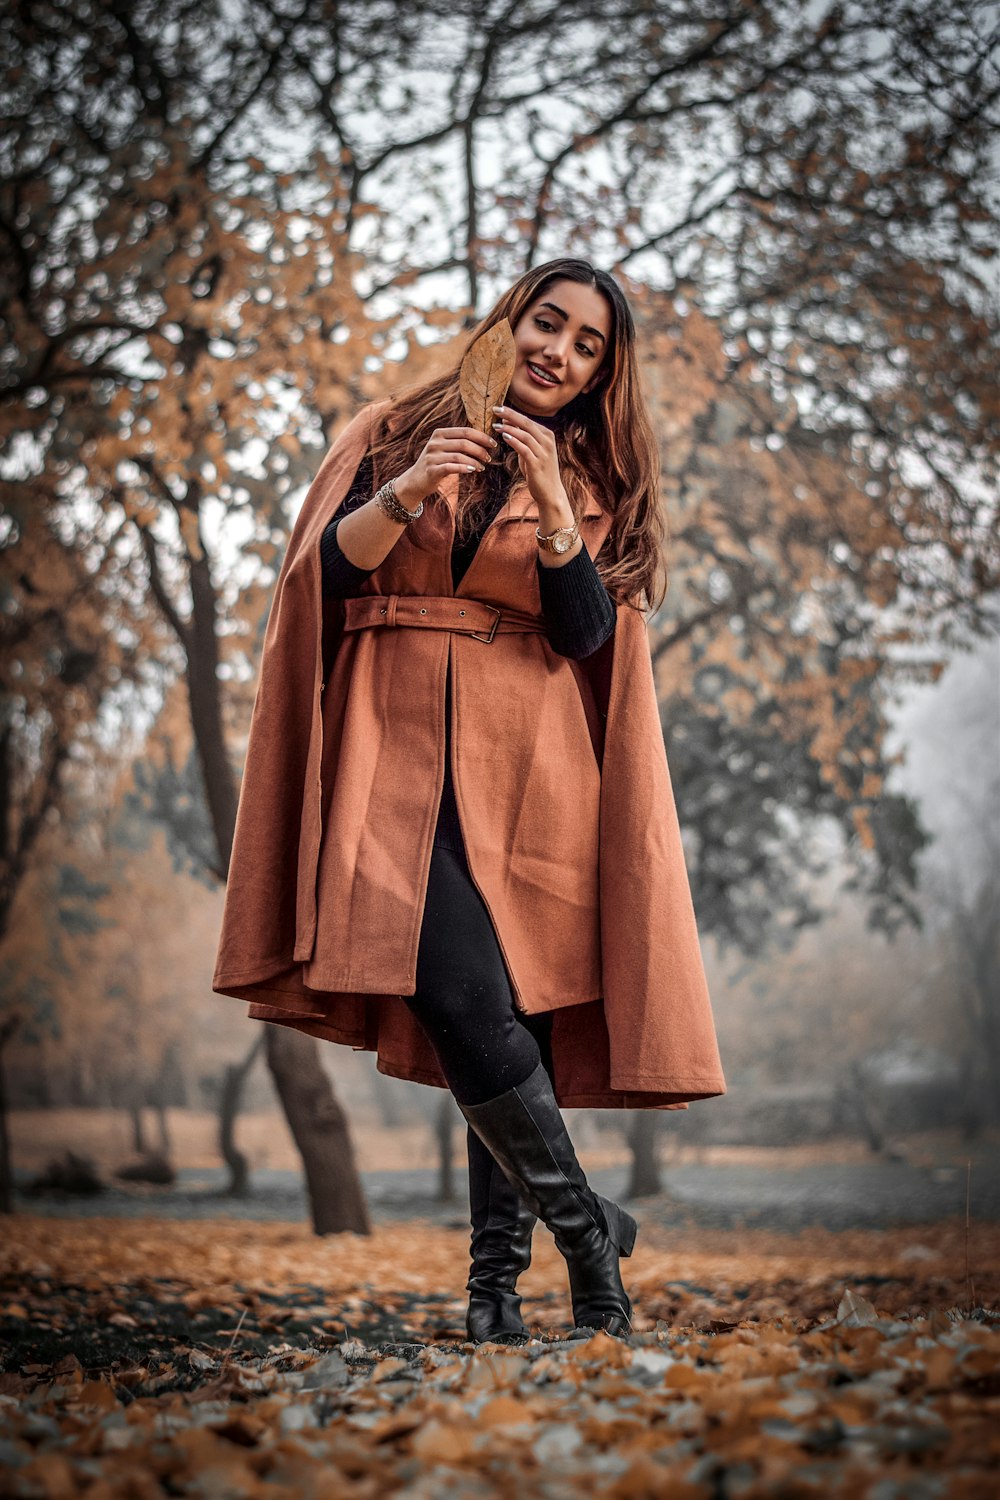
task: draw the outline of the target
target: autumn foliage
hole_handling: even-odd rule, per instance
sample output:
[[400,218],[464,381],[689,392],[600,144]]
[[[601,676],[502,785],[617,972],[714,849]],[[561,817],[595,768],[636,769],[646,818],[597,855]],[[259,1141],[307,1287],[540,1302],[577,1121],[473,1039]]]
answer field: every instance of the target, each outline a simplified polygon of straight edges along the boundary
[[[180,1028],[170,983],[201,1005],[195,948],[171,970],[146,910],[183,928],[179,872],[224,883],[263,628],[295,510],[329,443],[362,402],[437,372],[505,282],[554,253],[589,255],[619,276],[639,321],[644,390],[660,437],[671,588],[649,631],[700,932],[741,957],[762,958],[822,918],[815,884],[832,870],[882,935],[919,921],[918,860],[929,839],[915,801],[892,787],[891,707],[906,684],[933,681],[950,655],[994,629],[999,566],[994,14],[984,0],[870,4],[854,0],[804,11],[796,0],[689,9],[674,26],[644,0],[621,0],[610,29],[561,1],[504,10],[457,0],[447,7],[306,0],[286,14],[266,5],[163,2],[155,6],[10,7],[0,22],[9,123],[0,142],[0,440],[4,456],[0,544],[0,1031],[36,1054],[44,1032],[85,1070],[122,1068],[119,1047],[145,1070]],[[970,906],[961,1049],[991,1109],[1000,1061],[993,892]],[[850,1026],[825,1002],[829,1066],[847,1069],[870,1037],[876,1005]],[[155,820],[164,841],[121,852]],[[858,943],[869,996],[882,977]]]
[[875,1496],[888,1484],[910,1494],[946,1482],[948,1495],[983,1500],[995,1486],[999,1460],[1000,1334],[996,1311],[995,1234],[979,1226],[970,1244],[975,1287],[962,1280],[963,1237],[958,1225],[913,1233],[779,1236],[753,1230],[709,1248],[703,1231],[642,1236],[629,1266],[637,1329],[628,1344],[605,1336],[567,1341],[565,1267],[546,1236],[524,1281],[526,1316],[536,1338],[518,1350],[465,1344],[461,1328],[468,1235],[419,1225],[383,1226],[371,1240],[348,1236],[322,1243],[293,1225],[174,1224],[167,1238],[158,1222],[19,1220],[3,1251],[0,1316],[8,1351],[0,1378],[0,1408],[9,1495],[213,1493],[331,1497],[403,1493],[418,1479],[439,1494],[536,1495],[600,1492],[627,1500],[671,1494],[706,1500],[717,1494]]

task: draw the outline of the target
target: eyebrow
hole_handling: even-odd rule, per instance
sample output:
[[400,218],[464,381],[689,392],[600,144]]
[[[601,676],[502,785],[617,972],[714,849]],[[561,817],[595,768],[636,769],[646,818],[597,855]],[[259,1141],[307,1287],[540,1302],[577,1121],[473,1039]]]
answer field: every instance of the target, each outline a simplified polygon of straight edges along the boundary
[[[568,321],[568,314],[562,309],[555,304],[547,301],[539,305],[548,308],[560,315],[564,320]],[[607,342],[605,336],[600,330],[588,325],[581,325],[581,331],[595,335],[605,343]]]

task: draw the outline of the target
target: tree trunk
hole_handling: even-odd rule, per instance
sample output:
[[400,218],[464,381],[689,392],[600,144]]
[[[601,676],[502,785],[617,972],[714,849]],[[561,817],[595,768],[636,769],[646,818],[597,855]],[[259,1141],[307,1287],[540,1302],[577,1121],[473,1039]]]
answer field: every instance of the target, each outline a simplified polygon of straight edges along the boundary
[[959,1065],[960,1069],[960,1097],[961,1101],[960,1124],[962,1138],[965,1142],[977,1139],[982,1131],[984,1122],[981,1101],[976,1055],[974,1049],[967,1047],[961,1054]]
[[321,1235],[342,1232],[371,1233],[371,1225],[356,1166],[347,1120],[319,1061],[315,1039],[291,1028],[265,1022],[268,1062],[296,1144],[303,1158],[314,1232]]
[[376,1068],[372,1075],[373,1092],[382,1124],[388,1128],[398,1127],[404,1123],[402,1110],[400,1106],[400,1095],[396,1086],[396,1081],[381,1073]]
[[5,1072],[4,1051],[8,1042],[20,1024],[23,1018],[19,1012],[5,1019],[0,1029],[0,1213],[9,1214],[14,1211],[12,1166],[10,1156],[8,1122],[8,1107]]
[[206,554],[189,562],[189,576],[193,606],[187,641],[186,676],[193,733],[201,767],[205,794],[222,871],[227,873],[234,835],[238,796],[225,742],[218,662],[216,598]]
[[443,1203],[452,1203],[455,1199],[455,1193],[452,1158],[453,1130],[456,1114],[452,1093],[445,1089],[435,1115],[435,1134],[437,1143],[439,1166],[437,1200]]
[[986,876],[969,905],[957,908],[954,917],[963,964],[966,970],[966,1017],[977,1063],[973,1085],[979,1110],[988,1124],[1000,1123],[1000,1092],[996,1082],[1000,1067],[1000,879],[995,861],[990,874]]
[[625,1194],[629,1198],[657,1195],[662,1189],[658,1156],[659,1116],[655,1110],[641,1110],[635,1112],[628,1131],[628,1140],[632,1155],[631,1177]]
[[[318,1234],[347,1231],[370,1233],[368,1213],[353,1154],[347,1122],[319,1060],[318,1040],[291,1028],[267,1024],[266,1057],[278,1097],[303,1160],[314,1228]],[[141,533],[149,562],[150,589],[184,648],[190,714],[217,854],[216,875],[227,880],[239,799],[225,741],[218,645],[219,608],[207,550],[202,546],[199,556],[187,557],[192,610],[188,621],[180,616],[166,586],[152,534],[146,527]],[[172,498],[169,491],[162,487],[163,499]]]
[[870,1098],[870,1090],[868,1082],[858,1060],[854,1058],[850,1067],[850,1084],[847,1090],[847,1097],[854,1113],[862,1134],[872,1152],[876,1154],[881,1153],[885,1146],[885,1132]]
[[265,1042],[265,1034],[262,1028],[242,1063],[227,1066],[222,1085],[220,1107],[220,1151],[230,1171],[230,1180],[226,1190],[227,1196],[246,1197],[249,1189],[248,1165],[245,1155],[236,1147],[234,1129],[244,1085],[254,1062]]
[[142,1101],[134,1099],[129,1106],[129,1111],[132,1125],[133,1147],[136,1153],[140,1155],[145,1155],[146,1149],[144,1129]]

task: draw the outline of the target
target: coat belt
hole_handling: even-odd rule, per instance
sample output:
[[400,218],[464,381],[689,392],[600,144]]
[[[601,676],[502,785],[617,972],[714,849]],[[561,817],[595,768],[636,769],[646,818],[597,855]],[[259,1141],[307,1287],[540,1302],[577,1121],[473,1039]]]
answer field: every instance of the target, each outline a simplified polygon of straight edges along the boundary
[[545,622],[540,616],[515,609],[501,609],[483,601],[464,597],[391,594],[387,596],[365,595],[345,599],[344,631],[373,627],[410,627],[447,630],[470,635],[475,639],[489,644],[497,633],[546,632]]

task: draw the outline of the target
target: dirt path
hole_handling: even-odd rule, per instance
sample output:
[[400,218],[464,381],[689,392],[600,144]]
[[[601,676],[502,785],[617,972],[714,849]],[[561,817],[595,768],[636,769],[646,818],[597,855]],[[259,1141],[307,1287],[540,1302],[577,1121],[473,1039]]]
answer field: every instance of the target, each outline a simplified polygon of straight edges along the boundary
[[[958,1165],[919,1165],[898,1161],[858,1161],[777,1167],[760,1164],[681,1164],[664,1170],[665,1193],[634,1203],[639,1218],[669,1227],[679,1224],[730,1229],[757,1225],[790,1232],[813,1225],[839,1229],[919,1225],[965,1215],[967,1173]],[[220,1168],[182,1170],[176,1188],[112,1187],[93,1197],[31,1199],[18,1192],[18,1209],[56,1217],[154,1215],[173,1219],[231,1218],[251,1220],[307,1220],[307,1205],[299,1172],[264,1168],[253,1173],[253,1194],[244,1201],[223,1197],[226,1175]],[[442,1205],[436,1198],[437,1180],[434,1171],[425,1168],[407,1171],[372,1170],[361,1174],[374,1218],[379,1224],[419,1217],[446,1225],[466,1222],[465,1168],[455,1168],[456,1201]],[[1000,1153],[980,1153],[974,1158],[969,1179],[971,1219],[981,1223],[1000,1224]],[[597,1190],[613,1198],[625,1194],[628,1172],[622,1165],[592,1170],[589,1175]],[[26,1173],[15,1178],[22,1187]]]

